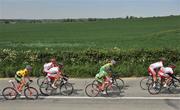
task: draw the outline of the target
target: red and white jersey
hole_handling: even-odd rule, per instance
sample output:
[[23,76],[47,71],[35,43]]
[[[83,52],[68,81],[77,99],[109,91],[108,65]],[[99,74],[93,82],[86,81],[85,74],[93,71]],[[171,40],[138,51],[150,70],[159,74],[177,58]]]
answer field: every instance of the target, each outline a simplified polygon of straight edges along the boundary
[[44,72],[49,72],[49,70],[53,67],[55,66],[52,64],[52,62],[49,63],[45,63],[44,66]]
[[169,73],[173,74],[174,73],[172,68],[168,67],[161,67],[160,72],[165,73],[165,74]]
[[163,67],[163,65],[162,61],[158,62],[157,62],[150,65],[150,68],[155,69]]

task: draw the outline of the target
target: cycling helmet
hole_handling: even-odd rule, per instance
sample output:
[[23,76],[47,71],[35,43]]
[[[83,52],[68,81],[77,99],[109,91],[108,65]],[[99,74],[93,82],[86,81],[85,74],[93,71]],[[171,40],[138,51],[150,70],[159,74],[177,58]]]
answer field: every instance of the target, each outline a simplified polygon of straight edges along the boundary
[[169,67],[174,68],[172,69],[176,68],[176,65],[175,64],[170,64]]
[[26,69],[28,70],[32,70],[32,66],[28,65],[26,65]]
[[164,61],[166,61],[166,58],[162,57],[160,58],[159,59],[159,60]]
[[49,60],[53,63],[56,63],[56,59],[54,58],[53,58]]
[[116,63],[116,61],[115,60],[111,60],[111,62],[114,66]]

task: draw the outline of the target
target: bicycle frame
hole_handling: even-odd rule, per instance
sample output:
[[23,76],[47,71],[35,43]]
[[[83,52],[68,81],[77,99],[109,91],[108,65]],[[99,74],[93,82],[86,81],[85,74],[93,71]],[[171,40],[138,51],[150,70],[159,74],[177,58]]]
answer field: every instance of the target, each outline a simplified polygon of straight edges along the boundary
[[16,86],[14,82],[16,81],[13,80],[9,80],[9,82],[16,91]]
[[[9,80],[9,82],[16,91],[17,89],[17,87],[14,80]],[[29,86],[32,82],[29,83],[28,81],[27,83],[24,83],[26,84],[22,87],[29,88]]]

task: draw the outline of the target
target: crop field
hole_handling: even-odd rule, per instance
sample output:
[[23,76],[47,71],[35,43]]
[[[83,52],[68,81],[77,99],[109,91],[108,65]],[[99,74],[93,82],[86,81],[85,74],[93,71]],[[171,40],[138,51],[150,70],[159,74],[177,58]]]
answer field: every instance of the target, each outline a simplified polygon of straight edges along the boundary
[[29,64],[33,66],[33,73],[30,75],[36,76],[40,76],[42,71],[42,65],[46,62],[52,57],[56,57],[58,61],[63,62],[65,66],[64,69],[70,76],[75,77],[94,77],[97,72],[101,66],[106,63],[108,59],[114,59],[119,62],[115,68],[116,71],[121,73],[122,76],[138,76],[147,75],[147,69],[150,64],[157,61],[159,57],[163,57],[167,58],[166,67],[170,63],[176,64],[177,66],[175,73],[180,73],[180,16],[171,16],[167,17],[142,18],[124,19],[107,19],[95,21],[87,21],[65,22],[59,22],[29,23],[22,22],[12,23],[6,24],[0,23],[0,77],[13,77],[15,72],[19,69],[24,67],[25,65]]
[[0,47],[3,48],[14,48],[12,47],[19,48],[49,48],[68,49],[72,49],[72,50],[76,49],[97,48],[112,48],[116,47],[124,49],[155,48],[180,48],[180,16],[172,16],[170,17],[149,18],[129,19],[124,19],[104,20],[100,21],[72,22],[47,23],[35,23],[37,24],[29,23],[3,24],[0,24]]

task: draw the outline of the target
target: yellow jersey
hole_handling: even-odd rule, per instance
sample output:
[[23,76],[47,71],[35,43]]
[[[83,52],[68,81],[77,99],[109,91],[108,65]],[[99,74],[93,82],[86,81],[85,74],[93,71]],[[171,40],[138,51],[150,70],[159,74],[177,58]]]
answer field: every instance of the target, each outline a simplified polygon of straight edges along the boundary
[[20,70],[16,72],[17,75],[21,77],[24,77],[28,75],[29,73],[27,69],[22,69],[24,70]]

